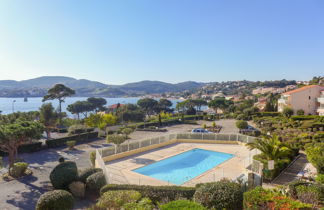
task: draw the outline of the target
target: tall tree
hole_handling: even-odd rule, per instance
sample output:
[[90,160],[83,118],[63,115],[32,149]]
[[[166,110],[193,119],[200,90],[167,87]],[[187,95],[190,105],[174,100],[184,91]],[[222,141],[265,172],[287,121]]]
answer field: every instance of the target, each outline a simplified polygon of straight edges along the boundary
[[172,103],[170,100],[163,98],[159,100],[158,103],[159,110],[158,112],[162,111],[166,112],[170,112],[171,111]]
[[146,114],[148,116],[149,116],[154,113],[154,111],[156,108],[158,104],[159,103],[155,100],[150,98],[145,98],[143,99],[139,99],[137,103],[139,107],[141,107]]
[[65,86],[66,85],[60,84],[56,84],[55,86],[48,90],[48,94],[43,97],[43,102],[49,100],[53,100],[57,99],[59,102],[59,112],[60,114],[59,119],[61,123],[61,121],[62,115],[61,117],[62,109],[62,103],[65,102],[65,98],[71,96],[75,94],[75,91],[70,88]]
[[201,99],[194,99],[192,100],[195,107],[196,107],[197,111],[201,111],[201,107],[203,106],[207,106],[208,104],[205,100]]
[[93,108],[96,112],[103,110],[104,110],[104,105],[108,104],[107,103],[106,99],[102,98],[91,97],[86,100],[91,104],[92,104]]
[[85,120],[86,124],[91,127],[96,127],[100,130],[106,132],[105,130],[107,126],[114,125],[117,123],[117,118],[115,115],[109,114],[92,114],[86,119]]
[[87,117],[88,112],[93,111],[94,109],[93,104],[87,101],[76,101],[75,103],[71,104],[68,105],[67,110],[73,114],[77,114],[79,120],[80,118],[80,113],[83,113],[85,118],[86,117]]
[[13,166],[15,158],[17,154],[17,150],[19,146],[35,138],[40,138],[41,135],[44,129],[44,127],[39,122],[31,121],[25,121],[17,120],[16,122],[8,124],[1,124],[0,127],[0,150],[1,150],[8,153],[9,165],[9,169]]
[[218,109],[223,110],[227,107],[226,99],[222,97],[218,97],[220,98],[216,98],[208,103],[208,106],[216,111],[215,112],[216,114]]
[[50,139],[51,137],[51,129],[56,126],[55,125],[57,121],[58,117],[58,115],[54,110],[54,108],[51,103],[46,103],[42,105],[39,110],[40,114],[40,122],[44,125],[46,134],[47,135],[47,139]]

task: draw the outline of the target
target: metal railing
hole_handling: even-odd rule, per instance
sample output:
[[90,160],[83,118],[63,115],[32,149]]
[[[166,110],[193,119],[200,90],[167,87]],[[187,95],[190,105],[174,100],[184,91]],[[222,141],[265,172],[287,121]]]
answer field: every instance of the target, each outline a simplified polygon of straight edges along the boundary
[[248,136],[241,134],[225,134],[203,133],[199,134],[195,133],[179,133],[177,134],[172,134],[156,137],[145,139],[134,141],[127,141],[120,145],[116,145],[109,147],[97,150],[98,153],[102,158],[105,157],[118,154],[153,145],[180,139],[185,140],[196,140],[221,141],[236,141],[244,143],[252,142],[257,137]]
[[[203,133],[199,134],[195,133],[178,133],[176,134],[172,134],[134,141],[127,141],[120,145],[116,145],[109,147],[101,149],[96,149],[96,163],[98,167],[102,169],[106,179],[107,183],[110,183],[110,178],[104,159],[106,157],[130,151],[141,148],[168,142],[173,143],[170,141],[179,140],[200,140],[208,142],[213,141],[217,142],[218,141],[229,141],[247,143],[254,141],[256,137],[249,136],[241,134],[225,134]],[[246,164],[250,165],[252,161],[249,158],[249,160]]]

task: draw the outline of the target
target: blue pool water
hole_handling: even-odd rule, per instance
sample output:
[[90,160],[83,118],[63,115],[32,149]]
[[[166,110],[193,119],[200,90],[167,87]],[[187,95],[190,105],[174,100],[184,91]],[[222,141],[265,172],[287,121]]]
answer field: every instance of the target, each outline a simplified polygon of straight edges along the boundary
[[198,148],[173,156],[149,165],[133,170],[135,172],[148,176],[171,183],[175,184],[180,185],[197,176],[211,169],[225,161],[233,157],[233,155],[231,154],[199,149]]

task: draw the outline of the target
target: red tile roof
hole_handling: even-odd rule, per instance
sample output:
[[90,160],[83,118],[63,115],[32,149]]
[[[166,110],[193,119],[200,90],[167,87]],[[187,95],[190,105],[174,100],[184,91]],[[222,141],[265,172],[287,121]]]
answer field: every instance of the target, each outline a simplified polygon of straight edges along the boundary
[[[117,109],[118,105],[118,104],[114,104],[108,107],[111,109]],[[125,106],[124,105],[124,104],[119,104],[119,107]]]
[[299,92],[310,88],[316,87],[320,87],[324,88],[323,86],[317,85],[310,85],[306,86],[293,90],[283,93],[283,95],[289,95],[293,93]]

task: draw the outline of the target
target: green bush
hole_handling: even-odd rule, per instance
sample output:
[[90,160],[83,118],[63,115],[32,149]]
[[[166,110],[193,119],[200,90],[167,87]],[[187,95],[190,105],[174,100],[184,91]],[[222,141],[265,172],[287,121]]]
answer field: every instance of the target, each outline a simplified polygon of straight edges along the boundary
[[316,182],[320,184],[324,184],[324,174],[318,174],[316,177]]
[[229,210],[234,209],[232,210],[242,209],[243,193],[242,188],[240,184],[224,180],[222,181],[210,183],[202,184],[198,186],[194,195],[194,201],[198,202],[209,209],[213,208],[216,209],[225,209]]
[[158,186],[138,185],[123,185],[109,184],[100,189],[100,194],[102,194],[108,191],[117,190],[135,190],[139,192],[144,196],[142,197],[147,197],[151,199],[154,203],[157,203],[163,201],[172,201],[180,198],[191,199],[192,199],[196,189],[193,187],[171,186]]
[[270,209],[296,209],[309,210],[311,209],[311,205],[302,203],[284,195],[283,195],[279,192],[263,189],[262,187],[258,186],[252,190],[244,193],[244,198],[243,205],[245,210],[249,210]]
[[88,126],[80,124],[74,124],[76,125],[71,125],[68,129],[69,134],[79,134],[83,133],[88,132],[88,131],[90,128]]
[[301,185],[296,187],[297,199],[302,202],[310,204],[312,204],[312,206],[315,206],[319,204],[320,200],[320,196],[321,196],[319,191],[317,187],[313,185],[305,186],[307,185]]
[[78,180],[84,183],[86,183],[87,178],[93,174],[98,172],[102,172],[102,169],[98,168],[88,168],[84,169],[80,171],[79,172],[79,176]]
[[101,209],[121,209],[122,206],[128,203],[132,203],[136,202],[142,197],[140,193],[136,191],[132,190],[122,190],[118,191],[108,191],[106,192],[102,195],[101,196],[95,206]]
[[36,210],[70,210],[73,208],[74,204],[74,199],[72,195],[68,192],[64,190],[56,190],[48,192],[47,192],[42,195],[41,196],[38,201],[36,205]]
[[175,210],[173,209],[180,210],[189,210],[187,209],[194,210],[207,210],[206,208],[198,203],[192,201],[186,200],[176,200],[178,201],[173,201],[169,203],[160,206],[160,209],[163,210]]
[[68,185],[72,182],[77,180],[78,176],[78,172],[77,167],[75,162],[69,161],[65,161],[67,162],[60,163],[51,171],[50,176],[50,180],[52,184],[55,189],[68,189]]
[[296,111],[296,114],[299,115],[304,115],[305,113],[303,109],[300,109]]
[[132,202],[125,204],[122,206],[123,210],[153,210],[154,208],[154,206],[152,202],[149,198],[144,198],[142,199],[138,202]]
[[103,173],[104,172],[97,172],[89,176],[86,180],[86,189],[98,194],[99,194],[101,188],[107,184],[106,181],[105,177]]
[[14,163],[14,164],[10,169],[10,175],[17,178],[23,176],[25,173],[28,167],[28,163],[22,162],[16,162],[18,163]]
[[286,118],[290,118],[294,113],[294,110],[293,109],[289,107],[285,107],[282,112],[283,116],[288,117]]
[[242,129],[246,129],[248,127],[248,123],[246,121],[242,120],[238,120],[236,123],[237,128]]
[[53,148],[63,146],[65,146],[67,141],[76,141],[76,143],[80,143],[89,141],[90,139],[94,139],[98,137],[98,132],[91,132],[87,133],[81,133],[83,134],[69,136],[55,139],[46,140],[46,144],[48,148]]
[[76,141],[67,141],[66,144],[70,150],[73,150],[75,145],[76,145]]
[[89,156],[92,166],[95,167],[96,153],[96,151],[91,151],[89,154]]
[[315,143],[317,144],[307,146],[306,148],[306,152],[308,161],[312,163],[315,168],[316,168],[318,173],[320,174],[324,174],[324,143]]

